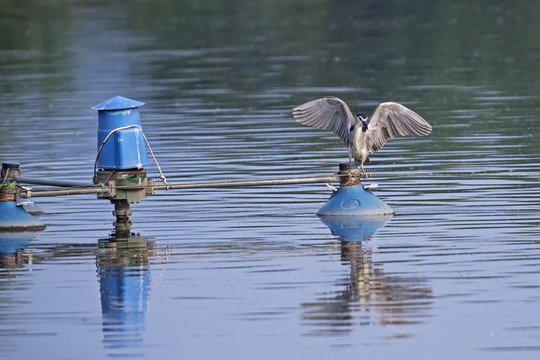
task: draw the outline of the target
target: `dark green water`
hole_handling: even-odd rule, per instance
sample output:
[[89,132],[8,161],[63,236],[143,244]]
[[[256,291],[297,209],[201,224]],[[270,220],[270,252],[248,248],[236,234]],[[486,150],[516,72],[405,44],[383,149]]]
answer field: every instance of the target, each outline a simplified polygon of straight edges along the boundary
[[[452,178],[412,178],[374,177],[367,182],[380,184],[375,193],[395,210],[395,216],[374,221],[351,220],[352,233],[339,234],[315,215],[332,191],[322,184],[229,189],[162,191],[132,206],[133,230],[141,235],[128,240],[112,238],[112,204],[89,195],[35,199],[45,213],[40,219],[48,228],[35,238],[0,238],[3,250],[0,275],[0,350],[7,359],[62,358],[94,359],[116,357],[209,359],[218,357],[244,359],[368,357],[377,358],[417,358],[532,359],[538,357],[540,330],[540,231],[538,178],[472,178],[460,174],[497,173],[538,174],[540,147],[537,138],[539,99],[540,45],[538,41],[540,4],[529,2],[479,1],[211,1],[3,1],[0,10],[0,161],[21,162],[23,176],[90,182],[96,153],[97,113],[89,108],[117,94],[147,103],[140,109],[144,131],[169,182],[246,179],[333,173],[348,153],[336,135],[301,126],[292,119],[291,108],[326,94],[346,100],[353,112],[371,113],[381,101],[397,101],[415,110],[434,126],[430,137],[393,139],[373,157],[368,170],[374,173],[406,172],[459,174]],[[153,161],[147,168],[150,176],[159,178]]]

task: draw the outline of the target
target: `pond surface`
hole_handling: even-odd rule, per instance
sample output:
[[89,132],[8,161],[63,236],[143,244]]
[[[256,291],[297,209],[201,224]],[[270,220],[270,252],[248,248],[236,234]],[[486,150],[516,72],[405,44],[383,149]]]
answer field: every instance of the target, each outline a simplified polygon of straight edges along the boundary
[[[330,94],[347,101],[352,111],[371,113],[381,101],[397,101],[415,110],[434,126],[430,137],[393,139],[373,157],[367,170],[376,173],[455,173],[455,177],[373,177],[365,184],[380,184],[374,193],[394,209],[395,216],[347,220],[336,224],[315,215],[332,193],[324,184],[161,191],[132,206],[133,237],[113,237],[112,204],[93,195],[36,198],[46,230],[34,236],[3,236],[0,276],[0,350],[6,359],[36,359],[162,358],[209,359],[343,358],[536,359],[540,351],[540,194],[537,177],[471,177],[466,174],[540,174],[538,131],[540,56],[538,3],[427,1],[296,1],[292,2],[146,1],[25,1],[6,1],[0,12],[0,161],[21,163],[22,176],[90,183],[97,149],[97,113],[90,107],[119,94],[146,103],[140,110],[144,131],[169,182],[231,180],[332,174],[347,157],[346,149],[334,134],[302,126],[293,120],[291,109],[306,101]],[[158,169],[151,160],[146,171],[159,182]]]

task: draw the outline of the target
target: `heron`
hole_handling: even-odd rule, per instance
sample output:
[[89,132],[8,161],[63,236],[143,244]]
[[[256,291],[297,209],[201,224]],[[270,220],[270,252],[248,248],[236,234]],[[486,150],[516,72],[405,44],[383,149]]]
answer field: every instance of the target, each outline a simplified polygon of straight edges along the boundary
[[369,118],[363,113],[359,113],[354,117],[346,102],[334,96],[325,96],[325,97],[307,102],[293,109],[293,115],[296,121],[304,125],[332,131],[341,138],[348,148],[349,162],[354,158],[357,163],[359,162],[362,170],[362,175],[366,180],[369,176],[364,169],[364,164],[370,162],[369,153],[377,152],[386,144],[387,140],[394,137],[411,135],[418,136],[426,136],[431,133],[432,127],[428,122],[415,112],[396,102],[381,102]]

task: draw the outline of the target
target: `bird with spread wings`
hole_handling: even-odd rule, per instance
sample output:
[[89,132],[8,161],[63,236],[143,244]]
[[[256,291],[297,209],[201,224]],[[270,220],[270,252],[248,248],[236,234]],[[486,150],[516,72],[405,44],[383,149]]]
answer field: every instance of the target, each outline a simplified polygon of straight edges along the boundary
[[369,153],[373,153],[381,149],[390,138],[409,135],[422,136],[430,135],[432,129],[431,125],[419,115],[401,104],[394,102],[385,102],[380,104],[369,118],[361,112],[355,116],[344,101],[336,97],[327,96],[320,99],[312,100],[293,109],[293,117],[301,124],[325,130],[331,130],[341,138],[348,147],[349,153],[349,162],[353,158],[360,163],[363,177],[367,179],[368,175],[364,169],[364,163],[369,162]]

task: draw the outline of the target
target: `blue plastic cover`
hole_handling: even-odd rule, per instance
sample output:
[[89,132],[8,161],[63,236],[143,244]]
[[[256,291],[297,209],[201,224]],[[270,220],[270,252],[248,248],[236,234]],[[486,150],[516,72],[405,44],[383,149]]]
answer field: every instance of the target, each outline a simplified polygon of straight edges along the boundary
[[[93,107],[93,109],[99,110],[98,115],[98,139],[97,148],[99,149],[104,141],[108,139],[103,148],[97,164],[100,169],[139,169],[148,164],[148,160],[146,150],[146,145],[140,119],[138,107],[145,103],[119,96],[116,96]],[[114,131],[113,135],[109,137],[108,136]]]
[[139,107],[145,105],[145,103],[120,96],[115,96],[99,104],[92,107],[92,109],[101,111],[131,109]]

